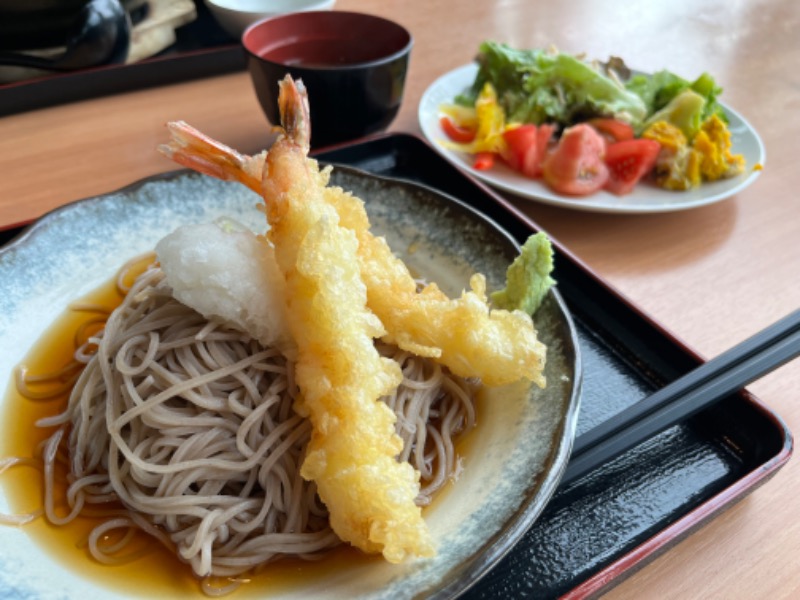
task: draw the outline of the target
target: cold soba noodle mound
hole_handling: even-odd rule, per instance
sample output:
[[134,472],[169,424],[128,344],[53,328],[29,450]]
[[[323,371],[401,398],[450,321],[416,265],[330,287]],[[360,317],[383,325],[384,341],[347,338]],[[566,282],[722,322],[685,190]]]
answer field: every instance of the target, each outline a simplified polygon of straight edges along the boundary
[[[238,576],[283,555],[312,559],[342,542],[330,529],[327,510],[318,500],[314,483],[304,480],[299,473],[311,425],[292,410],[298,392],[293,379],[293,363],[217,317],[208,318],[177,300],[160,267],[153,266],[139,277],[119,308],[112,313],[101,335],[76,351],[77,359],[88,363],[73,389],[67,411],[41,424],[59,428],[46,444],[47,516],[54,523],[66,523],[86,508],[121,501],[124,507],[95,529],[89,543],[90,553],[102,562],[114,562],[123,548],[103,545],[102,538],[113,529],[139,528],[173,548],[198,576]],[[380,353],[401,363],[405,380],[394,395],[383,399],[397,414],[397,431],[405,439],[402,460],[409,460],[422,475],[422,489],[417,503],[424,504],[458,469],[452,437],[474,425],[474,383],[453,376],[431,362],[380,343]],[[57,516],[51,475],[59,448],[65,444],[69,455],[68,517]]]
[[[280,554],[307,554],[335,545],[337,540],[328,527],[325,509],[315,501],[315,489],[300,477],[296,469],[309,435],[309,425],[292,411],[295,393],[290,366],[277,350],[264,348],[248,335],[203,316],[174,299],[159,269],[151,269],[139,278],[120,308],[112,314],[98,343],[97,355],[89,362],[72,395],[68,414],[72,428],[69,443],[72,476],[76,479],[70,491],[85,490],[86,499],[116,497],[125,505],[131,515],[98,528],[123,527],[135,524],[160,538],[167,538],[198,575],[237,575]],[[102,556],[102,549],[92,546],[92,554]]]

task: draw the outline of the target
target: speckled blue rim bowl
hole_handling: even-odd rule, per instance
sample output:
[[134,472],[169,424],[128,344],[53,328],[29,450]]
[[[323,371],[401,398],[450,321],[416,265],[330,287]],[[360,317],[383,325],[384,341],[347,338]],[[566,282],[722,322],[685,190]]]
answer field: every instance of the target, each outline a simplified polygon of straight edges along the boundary
[[[518,542],[543,511],[561,479],[570,454],[580,403],[582,368],[575,326],[555,285],[534,318],[540,338],[548,345],[545,390],[516,384],[488,389],[479,401],[479,423],[462,455],[463,468],[457,481],[441,492],[424,514],[438,549],[434,558],[410,560],[396,565],[381,560],[355,561],[270,593],[272,600],[304,600],[308,598],[335,598],[341,600],[452,600],[467,591]],[[243,185],[186,172],[156,176],[117,192],[77,202],[48,214],[0,251],[0,389],[13,384],[13,370],[66,306],[111,279],[124,262],[153,248],[158,240],[181,224],[207,223],[224,216],[262,233],[266,226],[263,213],[256,209],[259,197]],[[475,271],[486,274],[488,290],[503,285],[507,266],[520,250],[515,240],[492,220],[454,198],[411,182],[375,176],[355,169],[335,165],[331,181],[363,199],[374,230],[413,271],[437,284],[452,297],[459,294]],[[0,526],[0,589],[16,598],[38,598],[138,600],[154,596],[143,583],[141,589],[127,586],[103,565],[86,560],[80,570],[22,528]],[[0,395],[0,426],[14,423],[7,396]],[[13,513],[4,479],[0,477],[0,512]],[[179,597],[185,589],[158,589],[157,597]]]

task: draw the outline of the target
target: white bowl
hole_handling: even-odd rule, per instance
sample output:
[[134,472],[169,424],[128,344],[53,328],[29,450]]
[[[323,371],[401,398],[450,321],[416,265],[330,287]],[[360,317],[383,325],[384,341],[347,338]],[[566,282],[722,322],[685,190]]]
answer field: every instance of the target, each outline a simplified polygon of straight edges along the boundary
[[232,37],[239,39],[248,26],[262,19],[281,14],[304,11],[323,10],[330,10],[334,5],[336,0],[203,0],[220,26]]

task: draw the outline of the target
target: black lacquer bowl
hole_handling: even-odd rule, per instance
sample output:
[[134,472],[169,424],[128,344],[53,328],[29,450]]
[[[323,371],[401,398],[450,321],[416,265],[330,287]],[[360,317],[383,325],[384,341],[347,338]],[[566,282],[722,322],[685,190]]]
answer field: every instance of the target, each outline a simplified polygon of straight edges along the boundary
[[242,42],[247,54],[248,67],[258,99],[270,123],[277,125],[280,121],[277,101],[278,83],[288,73],[295,79],[301,79],[308,90],[311,101],[311,144],[316,148],[363,137],[368,134],[384,130],[396,116],[401,105],[412,44],[411,34],[401,25],[380,17],[359,13],[339,11],[310,11],[272,17],[253,24],[243,33]]

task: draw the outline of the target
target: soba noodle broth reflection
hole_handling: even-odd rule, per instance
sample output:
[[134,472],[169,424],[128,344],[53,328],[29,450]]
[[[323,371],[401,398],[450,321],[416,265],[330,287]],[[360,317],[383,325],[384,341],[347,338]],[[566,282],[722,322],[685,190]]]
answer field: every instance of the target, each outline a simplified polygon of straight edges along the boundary
[[[75,354],[88,363],[74,388],[67,411],[41,424],[58,428],[46,445],[45,456],[51,465],[66,446],[70,468],[69,516],[53,509],[58,500],[50,497],[46,503],[47,516],[54,524],[120,499],[124,506],[95,529],[89,541],[90,553],[102,562],[114,562],[125,550],[118,544],[104,544],[108,531],[140,528],[174,550],[198,576],[237,577],[281,556],[316,558],[340,542],[328,526],[326,509],[316,497],[314,484],[304,480],[298,472],[311,428],[291,409],[297,393],[290,364],[278,351],[260,346],[254,339],[218,321],[209,320],[174,299],[158,267],[145,271],[108,322],[103,333]],[[434,363],[380,343],[380,353],[394,358],[403,367],[404,383],[386,403],[398,414],[397,429],[405,444],[400,460],[408,460],[422,473],[422,490],[417,502],[424,505],[459,469],[452,437],[474,425],[474,383],[453,377]]]

